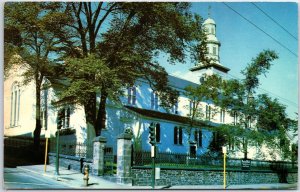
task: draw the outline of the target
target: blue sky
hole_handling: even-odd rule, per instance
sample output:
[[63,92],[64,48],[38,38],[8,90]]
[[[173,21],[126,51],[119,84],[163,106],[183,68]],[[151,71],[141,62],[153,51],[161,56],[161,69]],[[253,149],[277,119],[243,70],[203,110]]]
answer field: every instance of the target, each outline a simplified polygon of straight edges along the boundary
[[[261,85],[257,92],[260,93],[267,93],[274,98],[278,98],[280,102],[287,106],[287,112],[290,117],[295,118],[295,112],[298,112],[298,41],[291,36],[265,15],[251,3],[241,2],[228,2],[227,4],[242,15],[293,52],[291,53],[280,45],[270,37],[262,32],[225,5],[223,2],[194,2],[192,5],[192,11],[197,13],[206,19],[208,15],[208,7],[211,6],[211,18],[215,20],[217,27],[217,39],[221,42],[220,55],[220,63],[231,69],[229,72],[229,77],[242,78],[241,70],[245,68],[257,54],[265,49],[270,49],[276,51],[280,57],[273,64],[266,77],[262,76],[260,78]],[[270,2],[264,3],[255,2],[256,5],[294,36],[298,38],[298,10],[297,3]],[[184,78],[190,76],[189,70],[195,63],[190,63],[173,65],[169,65],[162,58],[161,63],[166,69],[168,73]]]

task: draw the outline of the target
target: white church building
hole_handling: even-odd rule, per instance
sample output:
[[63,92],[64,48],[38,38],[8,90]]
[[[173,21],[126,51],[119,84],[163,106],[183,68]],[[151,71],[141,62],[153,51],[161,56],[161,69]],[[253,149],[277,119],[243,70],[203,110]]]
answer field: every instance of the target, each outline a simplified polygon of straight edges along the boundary
[[[160,100],[155,91],[151,89],[148,83],[142,79],[136,81],[135,85],[125,90],[125,96],[121,98],[122,104],[117,105],[109,101],[107,103],[107,117],[106,128],[101,131],[101,136],[107,137],[107,145],[112,146],[114,155],[117,153],[117,137],[128,128],[132,130],[134,137],[133,142],[140,142],[140,148],[144,150],[150,150],[149,137],[149,127],[151,123],[156,123],[156,129],[157,149],[162,152],[187,153],[192,153],[199,155],[206,153],[209,145],[213,140],[213,131],[205,128],[205,124],[193,128],[190,142],[185,129],[188,125],[188,118],[190,102],[183,94],[185,87],[189,85],[199,85],[199,81],[197,82],[188,81],[174,76],[169,75],[169,85],[181,92],[177,104],[168,112],[160,106]],[[33,133],[35,126],[35,87],[33,83],[23,86],[21,73],[26,70],[19,66],[12,69],[11,74],[4,82],[4,136],[8,137],[13,136],[21,135],[33,137]],[[55,92],[56,86],[45,86],[41,94],[41,105],[42,137],[48,129],[53,139],[57,130],[57,119],[59,111],[63,113],[63,125],[62,129],[66,129],[69,134],[64,136],[64,140],[71,140],[75,142],[85,142],[90,141],[96,136],[93,132],[87,130],[84,111],[83,107],[76,104],[65,105],[56,100]],[[200,79],[203,74],[217,74],[225,78],[230,69],[222,65],[220,61],[219,54],[221,45],[216,36],[216,25],[213,19],[209,18],[204,21],[203,25],[207,30],[207,36],[208,56],[216,61],[208,65],[197,64],[189,70]],[[212,117],[206,117],[215,125],[224,123],[228,124],[236,122],[236,117],[229,116],[230,114],[220,110],[220,112]],[[243,157],[243,153],[235,148],[231,147],[231,154],[237,157]],[[248,158],[254,158],[257,149],[253,148],[248,150]],[[203,103],[204,110],[210,110],[211,104]]]

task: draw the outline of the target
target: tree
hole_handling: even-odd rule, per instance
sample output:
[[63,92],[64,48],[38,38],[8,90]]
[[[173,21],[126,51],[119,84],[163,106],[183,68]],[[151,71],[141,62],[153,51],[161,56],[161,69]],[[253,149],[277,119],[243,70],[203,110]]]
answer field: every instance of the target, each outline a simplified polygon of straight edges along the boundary
[[[24,85],[32,81],[35,83],[36,105],[35,113],[36,125],[34,132],[34,143],[35,147],[39,147],[40,139],[41,126],[40,117],[41,85],[44,77],[53,75],[55,70],[53,67],[51,59],[51,54],[58,50],[61,42],[56,37],[60,34],[64,34],[62,24],[67,22],[66,17],[59,11],[61,8],[59,3],[50,3],[44,2],[42,3],[18,2],[5,3],[5,28],[6,30],[5,39],[8,50],[10,46],[10,47],[15,48],[17,54],[21,56],[15,63],[26,67],[26,70],[23,75],[24,79]],[[7,50],[5,54],[6,61],[5,62],[6,70],[8,71],[10,67],[8,60],[11,58]]]
[[[94,129],[96,135],[101,135],[101,129],[105,127],[106,109],[106,103],[108,98],[114,101],[123,93],[124,88],[133,85],[138,78],[142,78],[148,80],[152,88],[157,91],[162,101],[162,105],[167,108],[174,104],[178,96],[178,92],[168,86],[167,74],[164,68],[158,64],[158,54],[163,53],[168,54],[170,63],[183,62],[187,55],[187,50],[195,51],[202,37],[201,19],[198,15],[194,16],[189,12],[190,3],[149,3],[145,2],[137,3],[127,3],[113,2],[107,3],[99,2],[95,3],[85,2],[76,2],[74,3],[66,3],[67,10],[72,19],[72,23],[69,28],[69,33],[74,34],[73,43],[65,47],[65,55],[69,57],[66,65],[67,71],[70,71],[78,58],[84,63],[92,57],[95,62],[89,62],[90,65],[101,62],[103,63],[102,67],[113,75],[107,78],[103,77],[99,79],[98,71],[86,71],[86,65],[76,65],[78,71],[82,72],[79,78],[69,75],[71,85],[61,97],[73,95],[83,105],[85,110],[88,129]],[[84,95],[75,94],[76,90],[86,92]],[[96,99],[98,93],[100,97],[100,101],[97,107]],[[78,85],[83,82],[90,84],[88,86]],[[116,83],[109,83],[112,81]]]
[[[229,111],[231,115],[238,119],[237,123],[233,126],[237,129],[235,137],[240,139],[243,146],[244,158],[247,158],[247,154],[248,142],[252,142],[256,143],[259,141],[260,145],[263,141],[265,136],[254,130],[250,129],[253,124],[257,118],[258,114],[258,101],[253,95],[258,87],[259,85],[259,76],[267,73],[271,66],[272,61],[278,58],[277,54],[273,51],[269,50],[265,50],[258,54],[256,58],[253,58],[251,63],[249,63],[245,69],[241,73],[245,76],[241,81],[237,80],[228,80],[223,82],[222,95],[219,97],[218,104]],[[256,125],[259,126],[265,123],[268,117],[262,118],[262,116],[258,119],[262,120]],[[225,124],[223,131],[225,131],[227,135],[230,135],[230,131],[226,128],[231,127],[226,125]],[[269,127],[271,124],[264,124]],[[241,133],[241,128],[244,130]]]
[[188,141],[190,141],[193,128],[198,127],[201,121],[204,126],[206,120],[207,124],[210,120],[210,117],[207,117],[206,113],[210,113],[207,115],[213,117],[214,115],[217,111],[217,109],[210,106],[209,108],[209,112],[205,110],[204,111],[205,107],[203,106],[203,102],[212,103],[216,103],[218,99],[220,92],[222,81],[221,77],[216,75],[204,75],[203,80],[199,86],[187,86],[185,89],[184,95],[189,99],[190,103],[190,105],[185,107],[191,112],[188,114],[189,120],[189,126],[185,128],[188,134]]
[[277,99],[273,99],[266,94],[258,95],[258,103],[257,122],[257,126],[261,131],[261,129],[274,134],[275,136],[273,142],[277,148],[281,149],[282,158],[286,158],[290,157],[291,150],[290,149],[290,140],[287,136],[288,132],[292,132],[297,126],[297,121],[290,119],[287,115],[285,111],[286,107],[280,103]]

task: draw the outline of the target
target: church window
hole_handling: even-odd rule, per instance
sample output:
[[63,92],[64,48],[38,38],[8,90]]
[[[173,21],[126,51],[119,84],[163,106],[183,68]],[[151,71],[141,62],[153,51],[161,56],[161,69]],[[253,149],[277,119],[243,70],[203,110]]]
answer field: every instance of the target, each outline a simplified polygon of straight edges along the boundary
[[58,129],[65,128],[70,128],[70,116],[71,110],[70,112],[70,107],[67,107],[63,108],[58,111],[57,122],[57,127]]
[[211,29],[211,34],[214,34],[214,30],[212,26]]
[[151,98],[151,109],[158,110],[158,94],[154,91],[152,91]]
[[172,109],[172,113],[177,114],[178,114],[178,101],[175,101],[177,102],[173,105]]
[[137,104],[136,103],[136,87],[129,87],[128,90],[128,104],[133,105]]
[[229,148],[230,150],[234,150],[234,144],[235,146],[234,141],[234,137],[229,137],[228,142],[229,140]]
[[202,147],[202,130],[195,130],[194,134],[194,138],[198,147]]
[[217,55],[217,48],[215,47],[213,47],[213,55]]
[[238,116],[236,111],[234,111],[233,116],[233,120],[234,118],[233,123],[235,125],[237,125],[237,120]]
[[191,117],[195,106],[195,102],[191,100],[190,100],[189,105],[190,115]]
[[176,127],[178,126],[174,127],[174,144],[181,145],[182,145],[182,127]]
[[20,108],[20,90],[19,86],[15,83],[14,83],[11,90],[11,111],[10,126],[13,127],[17,126],[19,122]]
[[251,117],[249,115],[247,119],[248,123],[248,128],[251,128]]
[[220,111],[220,122],[223,123],[225,122],[225,111],[226,110],[222,109]]
[[207,120],[210,120],[211,116],[211,106],[207,105],[206,106],[206,112],[205,116]]

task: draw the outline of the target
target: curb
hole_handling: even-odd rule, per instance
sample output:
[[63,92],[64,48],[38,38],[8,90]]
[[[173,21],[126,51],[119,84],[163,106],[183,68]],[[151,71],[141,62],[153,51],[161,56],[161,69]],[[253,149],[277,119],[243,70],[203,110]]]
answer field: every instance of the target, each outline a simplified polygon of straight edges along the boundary
[[68,182],[68,180],[63,178],[60,178],[60,176],[50,175],[46,173],[41,173],[41,172],[30,169],[28,169],[21,167],[17,166],[17,170],[18,169],[25,171],[31,172],[37,174],[37,175],[41,175],[55,180],[58,181]]

